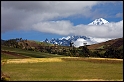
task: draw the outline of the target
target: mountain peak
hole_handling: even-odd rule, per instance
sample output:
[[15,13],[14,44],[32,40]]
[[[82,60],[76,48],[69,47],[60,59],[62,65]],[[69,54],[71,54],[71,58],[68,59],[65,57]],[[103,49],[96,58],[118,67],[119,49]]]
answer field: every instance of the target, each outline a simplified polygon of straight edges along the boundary
[[102,18],[98,18],[100,19],[96,19],[92,22],[87,25],[102,25],[110,22],[108,22],[108,21]]

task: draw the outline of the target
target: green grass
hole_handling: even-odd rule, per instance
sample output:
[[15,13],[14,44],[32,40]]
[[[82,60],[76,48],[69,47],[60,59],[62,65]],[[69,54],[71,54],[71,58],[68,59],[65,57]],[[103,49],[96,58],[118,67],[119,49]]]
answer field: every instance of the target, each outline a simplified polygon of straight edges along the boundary
[[59,55],[46,53],[35,51],[24,50],[22,49],[9,47],[3,46],[2,45],[1,50],[5,50],[17,53],[18,54],[20,54],[26,56],[38,58],[43,58],[56,57],[63,57],[63,55]]
[[19,59],[21,58],[11,55],[9,55],[1,53],[1,59]]
[[80,60],[74,61],[66,61],[65,59],[65,62],[50,62],[32,63],[14,64],[12,63],[6,64],[3,66],[2,67],[2,71],[6,74],[10,76],[10,80],[13,81],[69,81],[73,80],[90,79],[95,79],[112,80],[118,80],[123,79],[123,62],[121,63],[98,63],[83,61],[78,61]]
[[[101,61],[89,59],[83,58],[85,59],[75,59],[67,60],[69,59],[64,59],[63,58],[64,62],[48,62],[30,63],[8,63],[4,64],[1,68],[2,72],[10,76],[10,80],[13,81],[70,81],[74,80],[91,79],[95,79],[112,80],[123,80],[123,62],[118,61],[120,62],[114,63],[117,61],[111,61],[113,62],[107,61],[105,61],[101,60]],[[19,54],[32,57],[39,58],[62,57],[64,56],[59,55],[44,53],[33,51],[24,50],[15,48],[13,48],[2,46],[1,49],[2,50],[12,51]],[[16,57],[14,56],[12,56],[2,53],[1,58],[4,59],[16,59]]]

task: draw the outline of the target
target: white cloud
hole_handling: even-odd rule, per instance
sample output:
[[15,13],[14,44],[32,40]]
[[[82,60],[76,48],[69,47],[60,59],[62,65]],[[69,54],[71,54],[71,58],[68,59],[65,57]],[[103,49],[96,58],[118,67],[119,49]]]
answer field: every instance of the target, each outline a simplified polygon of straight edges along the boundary
[[45,32],[58,34],[63,35],[67,35],[71,33],[72,33],[71,27],[72,28],[73,27],[72,23],[71,23],[68,21],[50,21],[46,22],[43,22],[36,24],[33,25],[33,29],[38,31]]
[[[85,26],[84,30],[82,27],[85,25],[83,25],[79,26],[79,30],[78,31],[80,30],[82,29],[82,33],[81,30],[80,33],[80,34],[84,35],[85,32],[85,35],[95,37],[100,37],[105,38],[106,37],[113,38],[117,37],[115,38],[120,37],[124,36],[123,35],[123,19],[122,21],[115,23],[110,23],[103,25],[98,26],[94,25],[90,26],[86,25]],[[79,32],[76,32],[78,33],[79,33]]]
[[[69,21],[62,20],[58,21],[49,21],[59,18],[65,18],[71,16],[77,15],[81,15],[87,17],[91,17],[91,16],[95,15],[96,12],[91,11],[92,7],[98,4],[101,4],[108,3],[110,2],[90,1],[2,1],[1,4],[1,27],[2,33],[5,32],[16,29],[19,30],[21,29],[24,30],[30,29],[35,30],[42,32],[54,33],[56,34],[65,35],[69,35],[73,34],[78,35],[83,35],[101,37],[120,37],[122,36],[123,26],[123,21],[116,23],[111,23],[107,25],[98,26],[94,26],[80,25],[75,26]],[[92,14],[93,12],[93,15]],[[98,14],[97,15],[98,17]]]
[[90,45],[94,43],[91,41],[85,40],[81,38],[78,39],[74,42],[75,46],[74,44],[75,47],[84,46],[84,43],[88,43],[85,45]]
[[82,25],[73,26],[73,24],[71,22],[67,21],[56,21],[42,22],[34,25],[33,28],[33,29],[38,31],[45,32],[53,33],[63,35],[72,35],[70,34],[79,35],[83,35],[95,37],[99,37],[104,38],[108,37],[109,38],[122,37],[123,35],[123,19],[122,21],[115,23],[110,23],[103,25],[86,25],[80,24]]
[[89,14],[89,12],[92,7],[93,6],[99,3],[100,2],[92,1],[76,1],[78,2],[74,1],[2,1],[1,4],[1,18],[2,18],[1,22],[2,32],[4,32],[15,29],[31,29],[30,27],[37,23],[40,23],[42,21],[47,21],[52,20],[56,18],[61,18],[70,16],[79,14],[86,15],[87,15],[87,11]]

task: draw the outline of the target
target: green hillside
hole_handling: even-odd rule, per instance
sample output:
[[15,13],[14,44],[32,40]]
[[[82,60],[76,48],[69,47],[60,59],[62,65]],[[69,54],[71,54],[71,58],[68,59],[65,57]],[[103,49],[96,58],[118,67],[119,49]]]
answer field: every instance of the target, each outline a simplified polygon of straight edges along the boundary
[[[44,58],[57,57],[63,57],[63,55],[59,55],[47,53],[45,53],[37,51],[33,51],[27,50],[16,48],[4,46],[1,46],[1,58],[6,59],[7,58],[31,58],[29,57],[38,58]],[[19,55],[20,55],[20,56],[19,57]],[[22,56],[23,56],[24,57],[22,57]]]
[[[81,46],[77,48],[73,46],[69,47],[71,46],[64,46],[56,45],[44,42],[41,42],[29,40],[18,39],[18,38],[16,39],[12,39],[2,42],[2,45],[4,49],[6,46],[6,49],[9,48],[10,52],[14,50],[18,50],[15,52],[19,54],[24,54],[28,56],[34,57],[45,57],[42,55],[38,55],[42,53],[43,54],[52,54],[54,56],[57,54],[58,55],[78,57],[98,57],[105,58],[103,57],[112,58],[123,58],[123,38],[114,39],[104,42],[96,44],[91,45]],[[35,56],[34,55],[35,53]],[[45,56],[46,58],[46,55]]]

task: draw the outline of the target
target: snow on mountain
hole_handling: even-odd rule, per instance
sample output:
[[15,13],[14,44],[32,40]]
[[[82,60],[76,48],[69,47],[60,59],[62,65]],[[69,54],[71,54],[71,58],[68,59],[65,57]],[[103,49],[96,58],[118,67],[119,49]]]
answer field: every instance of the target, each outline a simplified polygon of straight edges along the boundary
[[100,19],[96,19],[92,22],[87,25],[101,25],[109,23],[108,21],[102,18],[98,18]]
[[55,44],[66,46],[70,46],[70,42],[74,42],[73,43],[79,39],[82,39],[87,41],[91,38],[84,36],[66,36],[68,37],[64,37],[57,39],[52,38],[51,40],[45,39],[47,40],[45,40],[41,42],[46,42],[50,43]]
[[75,47],[84,46],[84,43],[88,43],[86,44],[89,45],[103,42],[113,39],[111,38],[101,38],[89,37],[91,39],[86,40],[82,38],[77,39],[74,43],[75,45]]
[[84,43],[88,43],[85,45],[90,45],[95,43],[90,40],[86,40],[82,38],[80,38],[78,39],[74,42],[74,45],[75,47],[84,46]]
[[72,37],[68,36],[66,37],[59,38],[59,40],[66,39],[67,40]]
[[[56,44],[64,46],[70,46],[70,42],[73,42],[75,47],[84,46],[83,42],[84,43],[88,43],[86,44],[89,45],[93,44],[107,41],[113,39],[111,38],[98,38],[87,36],[79,36],[73,35],[75,36],[71,36],[63,37],[58,39],[57,37],[57,39],[53,38],[50,40],[47,39],[42,42],[44,42],[53,43],[51,44]],[[101,25],[109,23],[108,21],[102,18],[98,18],[100,19],[96,19],[92,22],[87,25]]]
[[99,38],[84,36],[66,36],[68,37],[64,37],[57,39],[52,38],[51,40],[46,39],[46,40],[42,42],[44,42],[53,43],[51,44],[56,44],[64,46],[70,46],[70,42],[73,42],[75,47],[84,46],[84,43],[88,43],[86,44],[89,45],[97,43],[104,42],[108,40],[111,40],[111,38]]

